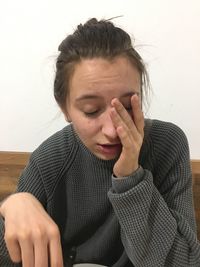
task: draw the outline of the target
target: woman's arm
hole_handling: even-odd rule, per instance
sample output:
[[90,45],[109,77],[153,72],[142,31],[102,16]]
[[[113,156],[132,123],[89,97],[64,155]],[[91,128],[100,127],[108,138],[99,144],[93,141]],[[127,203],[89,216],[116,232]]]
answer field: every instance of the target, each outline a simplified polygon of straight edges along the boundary
[[20,178],[18,188],[18,192],[7,198],[2,204],[0,208],[0,212],[2,216],[0,226],[0,266],[16,266],[11,262],[23,262],[23,267],[30,267],[34,266],[41,267],[49,266],[48,261],[55,267],[59,266],[63,266],[62,257],[62,253],[59,230],[57,226],[45,210],[45,195],[40,173],[33,159],[31,159],[29,164],[25,169]]
[[[177,127],[170,133],[164,134],[166,129],[163,129],[163,142],[160,142],[160,148],[156,144],[153,152],[155,156],[154,162],[157,162],[157,176],[153,177],[152,172],[145,170],[141,167],[130,176],[119,179],[113,177],[113,187],[109,193],[109,197],[117,217],[121,226],[121,237],[127,254],[134,266],[145,267],[163,266],[170,267],[187,267],[191,266],[196,267],[200,266],[200,244],[197,239],[196,233],[192,193],[192,179],[190,167],[189,152],[186,138],[182,131]],[[155,180],[157,184],[155,187]]]

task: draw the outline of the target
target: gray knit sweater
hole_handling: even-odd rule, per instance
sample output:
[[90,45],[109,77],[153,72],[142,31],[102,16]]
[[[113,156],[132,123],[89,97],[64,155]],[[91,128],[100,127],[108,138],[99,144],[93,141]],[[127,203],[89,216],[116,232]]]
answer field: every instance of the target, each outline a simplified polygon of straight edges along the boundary
[[[192,184],[188,145],[186,137],[182,130],[173,124],[156,120],[145,120],[145,136],[139,159],[140,168],[129,177],[113,178],[112,173],[115,160],[106,161],[99,159],[90,152],[84,145],[73,130],[73,126],[69,125],[49,138],[32,153],[29,163],[23,172],[19,180],[18,191],[30,192],[37,197],[47,211],[60,228],[65,266],[69,266],[70,258],[76,263],[87,262],[118,267],[155,267],[170,266],[179,267],[200,267],[200,243],[197,241],[192,196]],[[3,237],[4,227],[2,218],[0,224],[0,266],[5,267],[18,266],[10,262]]]

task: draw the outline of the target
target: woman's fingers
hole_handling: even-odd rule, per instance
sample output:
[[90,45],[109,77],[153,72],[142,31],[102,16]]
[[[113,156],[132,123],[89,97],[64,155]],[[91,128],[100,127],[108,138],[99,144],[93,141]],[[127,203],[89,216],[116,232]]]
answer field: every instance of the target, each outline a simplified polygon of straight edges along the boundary
[[111,112],[113,115],[112,117],[116,127],[120,126],[122,125],[128,127],[126,128],[132,131],[132,132],[136,130],[133,122],[133,118],[131,116],[124,107],[118,99],[113,99],[112,102],[111,102],[114,108]]
[[50,265],[52,267],[63,267],[64,265],[63,263],[62,250],[60,238],[59,231],[58,229],[52,229],[51,232],[51,239],[49,243],[49,247]]
[[131,103],[133,115],[133,119],[136,127],[138,129],[139,133],[143,135],[144,127],[144,117],[143,113],[141,109],[141,105],[140,100],[138,96],[138,94],[137,96],[136,94],[131,97]]
[[113,170],[114,174],[118,177],[130,175],[132,173],[138,168],[138,160],[141,147],[143,141],[144,131],[144,121],[143,114],[141,110],[138,95],[133,95],[130,101],[131,103],[131,109],[127,110],[117,98],[113,99],[111,103],[113,107],[110,114],[113,124],[116,129],[118,135],[120,139],[122,146],[122,151],[118,160],[115,164]]
[[21,262],[22,257],[21,256],[21,249],[19,243],[12,233],[8,233],[6,232],[4,237],[8,251],[12,261],[16,263]]
[[62,252],[60,239],[60,235],[58,227],[44,209],[40,202],[35,197],[28,193],[17,193],[7,199],[2,206],[2,214],[5,219],[5,240],[8,251],[13,262],[22,262],[22,267],[63,267],[62,258]]
[[131,140],[132,138],[130,129],[128,128],[119,115],[115,109],[113,107],[113,110],[111,112],[111,117],[115,127],[118,135],[121,141],[123,147],[130,148],[131,146]]
[[29,241],[31,240],[28,240],[25,236],[23,237],[22,238],[20,242],[21,252],[23,267],[34,267],[38,265],[35,265],[34,248],[32,242]]
[[[48,230],[48,234],[44,234],[42,231],[38,230],[34,233],[32,238],[30,238],[29,234],[18,235],[17,238],[20,241],[13,241],[13,236],[6,237],[6,241],[12,261],[17,263],[22,261],[24,267],[48,267],[49,261],[51,267],[63,267],[62,251],[60,239],[59,231],[56,226],[51,226]],[[47,240],[47,235],[48,237],[49,240]]]
[[140,106],[139,99],[137,95],[133,95],[131,99],[131,104],[132,108],[133,109],[128,112],[124,107],[121,102],[117,99],[113,99],[111,103],[113,107],[111,111],[111,116],[113,123],[117,130],[118,127],[123,127],[126,132],[130,136],[135,140],[133,141],[140,141],[144,134],[144,120],[143,113]]
[[44,237],[44,239],[42,239],[38,236],[37,240],[34,246],[35,265],[33,266],[36,267],[48,267],[48,244]]

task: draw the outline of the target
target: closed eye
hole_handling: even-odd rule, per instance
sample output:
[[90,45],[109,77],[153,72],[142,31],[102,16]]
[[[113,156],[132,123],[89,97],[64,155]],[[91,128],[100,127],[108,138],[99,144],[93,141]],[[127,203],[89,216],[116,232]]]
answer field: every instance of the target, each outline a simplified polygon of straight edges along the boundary
[[97,115],[99,111],[97,110],[90,112],[84,112],[85,116],[89,117],[93,117]]

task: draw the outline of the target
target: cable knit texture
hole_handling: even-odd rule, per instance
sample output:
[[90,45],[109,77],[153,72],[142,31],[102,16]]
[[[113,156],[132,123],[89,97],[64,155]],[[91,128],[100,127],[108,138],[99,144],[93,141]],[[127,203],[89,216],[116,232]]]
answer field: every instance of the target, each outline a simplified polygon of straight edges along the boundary
[[[188,142],[182,130],[174,124],[155,120],[145,120],[145,136],[139,159],[140,168],[130,176],[117,178],[111,174],[116,160],[102,160],[93,155],[83,144],[73,129],[73,125],[69,125],[46,140],[32,154],[30,160],[20,177],[17,191],[30,192],[38,199],[59,227],[61,235],[64,261],[67,262],[72,252],[75,254],[74,263],[82,263],[87,262],[116,267],[173,267],[200,267],[200,244],[196,236],[192,192],[192,180],[190,164]],[[4,220],[0,218],[0,267],[7,267],[22,266],[11,263],[4,241]]]

